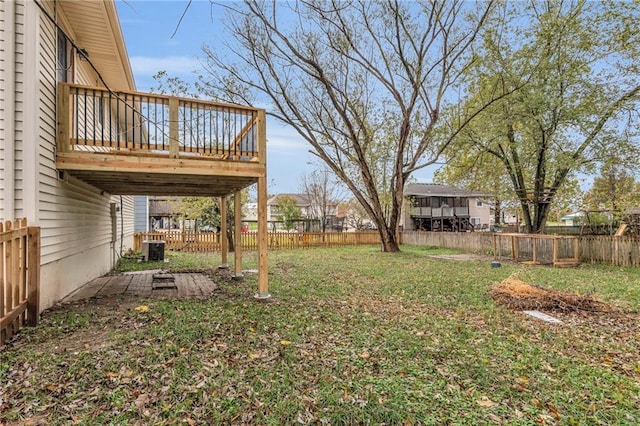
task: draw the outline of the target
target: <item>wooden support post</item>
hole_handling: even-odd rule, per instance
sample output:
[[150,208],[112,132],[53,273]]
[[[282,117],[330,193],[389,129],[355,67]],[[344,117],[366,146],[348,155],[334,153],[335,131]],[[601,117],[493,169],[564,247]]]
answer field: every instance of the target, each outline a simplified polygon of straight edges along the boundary
[[268,240],[267,207],[266,203],[267,199],[267,177],[260,177],[258,181],[258,232],[257,236],[258,240],[258,292],[255,297],[259,299],[267,299],[271,297],[268,290],[268,264],[267,260]]
[[266,164],[266,115],[264,110],[260,110],[258,114],[258,148],[259,163],[265,166],[265,171],[264,175],[258,178],[257,198],[258,206],[258,231],[257,235],[258,243],[258,292],[255,297],[261,300],[265,300],[271,297],[268,290],[268,264],[267,260],[268,242],[267,202],[267,187]]
[[554,266],[556,266],[558,262],[558,238],[553,238],[552,242],[553,242],[552,250],[553,256],[552,254],[553,258],[552,261]]
[[494,255],[494,260],[497,260],[497,234],[493,233],[491,236],[492,236],[492,243]]
[[28,227],[28,270],[27,321],[27,325],[32,326],[37,326],[39,317],[39,305],[40,263],[41,254],[40,235],[40,227]]
[[234,266],[234,274],[233,278],[237,280],[243,280],[242,267],[242,258],[241,235],[241,229],[242,225],[241,221],[242,217],[241,191],[236,191],[234,195]]
[[219,197],[220,215],[220,227],[221,261],[221,265],[218,267],[221,269],[228,269],[228,250],[229,248],[227,232],[227,218],[226,197]]
[[179,99],[174,97],[170,97],[169,102],[169,158],[179,158],[179,112],[178,114],[179,106]]
[[67,84],[59,83],[58,88],[57,111],[57,142],[56,146],[57,152],[62,153],[70,151],[70,145],[72,122],[72,112],[69,106],[74,104],[70,102],[70,88]]

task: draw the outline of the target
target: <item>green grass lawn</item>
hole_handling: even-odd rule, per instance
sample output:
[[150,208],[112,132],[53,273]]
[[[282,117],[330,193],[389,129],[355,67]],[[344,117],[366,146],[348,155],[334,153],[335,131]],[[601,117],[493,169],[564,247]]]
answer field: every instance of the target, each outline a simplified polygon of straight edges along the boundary
[[[168,300],[97,300],[55,308],[45,313],[39,327],[23,331],[0,355],[0,423],[95,424],[389,424],[640,424],[640,270],[586,264],[573,270],[503,264],[502,268],[491,268],[490,261],[441,260],[430,256],[453,251],[407,247],[400,254],[385,254],[372,247],[271,252],[269,256],[270,303],[256,302],[257,275],[247,274],[244,282],[235,282],[213,269],[207,271],[220,287],[212,301]],[[594,294],[624,310],[624,314],[551,313],[565,322],[554,326],[495,305],[486,290],[511,274],[532,284],[565,291]],[[158,265],[175,271],[213,268],[220,263],[216,256],[169,253],[170,263]],[[255,254],[246,254],[244,268],[256,268]],[[124,270],[140,267],[131,260],[120,265]]]

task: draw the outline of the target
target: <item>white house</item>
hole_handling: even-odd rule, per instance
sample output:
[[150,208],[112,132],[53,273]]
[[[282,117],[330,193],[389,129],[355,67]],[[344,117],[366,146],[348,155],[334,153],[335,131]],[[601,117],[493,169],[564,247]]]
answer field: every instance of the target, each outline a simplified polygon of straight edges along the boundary
[[59,82],[81,83],[90,86],[104,86],[102,80],[115,90],[135,90],[134,81],[113,1],[78,1],[12,0],[0,3],[0,220],[5,221],[25,217],[30,225],[41,226],[41,265],[40,308],[44,309],[89,280],[109,271],[121,252],[131,246],[133,229],[133,198],[126,196],[113,196],[56,168],[56,123],[62,113],[57,105]]
[[[93,1],[85,0],[16,0],[0,2],[0,220],[7,221],[25,217],[30,225],[41,227],[41,258],[40,309],[44,309],[90,280],[110,271],[119,255],[132,246],[134,226],[134,196],[158,195],[226,197],[258,183],[258,242],[260,257],[258,269],[258,298],[268,298],[266,198],[266,122],[264,110],[245,106],[220,104],[215,102],[136,92],[114,0]],[[223,126],[207,126],[223,118],[230,128],[242,130],[235,134]],[[236,249],[234,266],[238,275],[241,271],[241,251]],[[235,208],[238,218],[240,214],[239,203]],[[139,227],[146,227],[141,217]]]

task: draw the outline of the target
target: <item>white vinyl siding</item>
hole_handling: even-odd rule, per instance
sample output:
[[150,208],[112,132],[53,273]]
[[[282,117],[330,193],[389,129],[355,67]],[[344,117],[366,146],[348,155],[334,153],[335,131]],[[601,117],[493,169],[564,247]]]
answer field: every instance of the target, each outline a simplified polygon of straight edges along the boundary
[[[111,200],[107,194],[102,194],[100,190],[66,175],[60,176],[55,166],[56,82],[56,42],[57,32],[54,25],[41,14],[40,29],[40,119],[40,222],[42,229],[42,263],[45,264],[104,245],[119,249],[119,240],[114,245],[110,205]],[[123,197],[124,209],[124,219],[132,223],[125,225],[125,238],[132,234],[133,220],[133,203],[130,197]],[[76,63],[75,74],[76,79],[84,83],[90,83],[92,71],[87,69],[89,64]],[[116,233],[120,238],[120,229]]]
[[[41,308],[44,309],[88,281],[108,271],[119,254],[132,246],[134,222],[134,199],[130,196],[113,196],[72,177],[58,172],[56,168],[56,94],[57,30],[55,26],[32,0],[0,1],[0,220],[28,217],[31,224],[41,226],[41,292]],[[72,60],[74,80],[95,87],[98,78],[86,62]],[[112,226],[111,201],[122,207],[117,214],[114,230]],[[53,2],[38,2],[52,14]],[[60,23],[67,21],[61,16]],[[67,31],[73,38],[72,30]]]
[[7,67],[6,62],[7,50],[5,46],[7,42],[7,35],[5,29],[7,24],[6,17],[6,10],[7,2],[0,0],[0,221],[4,220],[5,194],[5,172],[4,159],[6,159],[6,155],[5,151],[7,142],[6,125],[5,118],[7,110],[6,103],[6,77]]
[[25,155],[25,144],[23,130],[25,124],[24,121],[24,76],[25,72],[24,61],[24,51],[25,37],[24,33],[25,21],[25,7],[24,3],[20,1],[16,1],[15,6],[15,84],[14,90],[15,96],[15,116],[14,120],[15,124],[14,135],[15,140],[14,151],[14,218],[24,217],[25,213],[23,209],[23,155]]

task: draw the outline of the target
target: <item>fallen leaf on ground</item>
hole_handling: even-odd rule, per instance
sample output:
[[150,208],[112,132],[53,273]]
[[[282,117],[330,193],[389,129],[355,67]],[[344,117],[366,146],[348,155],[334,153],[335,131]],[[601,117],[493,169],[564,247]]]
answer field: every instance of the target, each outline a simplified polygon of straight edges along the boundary
[[491,408],[498,404],[497,403],[492,401],[488,398],[487,397],[483,397],[482,399],[476,401],[476,402],[479,406],[487,408]]

